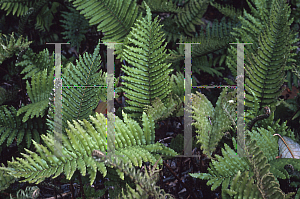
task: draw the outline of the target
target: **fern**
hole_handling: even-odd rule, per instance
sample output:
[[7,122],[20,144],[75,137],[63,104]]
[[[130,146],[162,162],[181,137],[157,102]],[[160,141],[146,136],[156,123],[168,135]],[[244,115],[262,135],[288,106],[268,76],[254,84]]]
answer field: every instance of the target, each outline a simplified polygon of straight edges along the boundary
[[211,158],[211,153],[215,150],[216,146],[223,136],[225,131],[231,128],[231,123],[230,118],[234,118],[235,111],[234,107],[230,105],[228,101],[232,99],[236,91],[230,93],[226,95],[227,89],[224,89],[220,95],[216,104],[215,109],[213,106],[204,95],[197,92],[197,94],[192,94],[193,98],[192,107],[194,115],[192,116],[196,122],[192,124],[197,128],[196,132],[200,135],[196,136],[201,144],[201,148],[206,155]]
[[[238,37],[237,42],[242,41],[245,43],[250,42],[254,45],[246,45],[245,50],[246,59],[245,60],[245,66],[246,72],[245,83],[246,97],[245,106],[249,107],[252,106],[254,98],[251,96],[249,88],[251,88],[259,100],[259,109],[267,105],[272,106],[276,104],[277,97],[280,95],[281,90],[280,88],[285,78],[283,73],[286,62],[292,61],[290,51],[295,48],[290,46],[298,39],[293,39],[295,34],[290,31],[289,27],[292,21],[288,19],[288,9],[286,2],[277,0],[270,4],[264,1],[260,4],[258,1],[254,1],[257,7],[256,11],[248,1],[248,3],[253,12],[254,17],[244,11],[244,15],[246,19],[239,17],[242,24],[242,28],[236,28],[234,33],[231,35]],[[229,52],[233,56],[226,59],[228,66],[231,70],[232,74],[236,74],[236,61],[236,46],[231,46]]]
[[[167,44],[166,42],[164,47],[160,47],[163,41],[161,38],[163,36],[160,31],[160,27],[157,21],[157,16],[152,23],[150,8],[148,6],[147,11],[147,16],[141,20],[138,20],[136,25],[126,38],[138,47],[125,45],[123,52],[123,56],[130,65],[131,63],[134,67],[123,66],[122,70],[128,75],[122,78],[128,82],[123,83],[124,87],[121,88],[125,92],[125,96],[131,101],[128,101],[129,106],[124,107],[124,109],[128,114],[130,116],[134,118],[138,118],[142,115],[143,109],[145,105],[150,105],[153,100],[157,97],[164,102],[170,92],[170,86],[168,82],[169,77],[168,74],[174,70],[169,68],[171,64],[164,63],[166,56],[164,49]],[[134,85],[130,82],[136,83]]]
[[[87,172],[90,176],[90,185],[94,182],[97,170],[101,172],[103,176],[106,176],[107,170],[104,164],[95,162],[91,156],[93,150],[98,149],[104,152],[107,145],[106,138],[105,117],[96,113],[96,117],[90,116],[92,124],[86,120],[80,121],[73,120],[73,124],[68,122],[67,137],[62,133],[62,144],[63,142],[62,152],[63,156],[55,157],[53,144],[55,137],[49,133],[41,136],[46,145],[44,146],[33,141],[38,153],[25,149],[29,154],[22,153],[25,159],[19,158],[15,162],[14,158],[8,164],[9,168],[4,167],[0,167],[0,170],[4,170],[14,177],[22,177],[26,178],[21,182],[39,183],[48,177],[56,178],[60,174],[64,172],[68,180],[72,177],[76,169],[79,169],[81,174],[85,176]],[[131,166],[141,166],[142,162],[156,162],[158,157],[151,153],[161,153],[162,155],[173,156],[178,154],[170,149],[159,143],[154,144],[154,121],[144,113],[143,116],[143,129],[133,120],[126,117],[126,114],[122,113],[126,124],[117,117],[115,125],[116,129],[115,134],[115,154],[120,157]],[[124,173],[117,169],[121,179],[124,179]],[[108,116],[111,120],[113,115],[108,112]]]
[[[0,65],[5,59],[9,58],[20,51],[27,49],[32,42],[22,38],[23,37],[20,37],[16,40],[13,32],[10,36],[10,39],[8,39],[6,35],[0,33],[0,45],[1,43],[0,52]],[[3,37],[5,37],[5,38],[3,41]]]
[[79,14],[84,14],[85,18],[89,20],[89,25],[97,25],[97,31],[101,31],[105,33],[105,35],[102,41],[105,42],[118,42],[116,43],[122,42],[126,36],[130,32],[130,28],[132,27],[136,20],[141,18],[141,12],[138,16],[138,8],[135,1],[131,0],[123,0],[119,1],[115,0],[108,1],[100,0],[101,1],[93,0],[89,1],[81,0],[73,1],[75,0],[70,0],[76,8],[77,10],[81,10]]
[[39,142],[40,138],[40,134],[45,131],[46,127],[46,125],[40,125],[43,124],[43,123],[41,118],[36,119],[32,120],[33,119],[26,120],[26,122],[22,123],[22,119],[24,115],[19,115],[17,114],[17,110],[13,107],[9,107],[9,110],[6,105],[2,105],[4,106],[0,106],[0,146],[6,141],[6,145],[7,147],[11,145],[15,138],[17,142],[17,145],[21,145],[22,141],[26,142],[27,149],[28,148],[30,148],[32,141],[32,137],[35,141]]
[[210,2],[210,4],[218,9],[221,13],[235,21],[238,21],[238,17],[241,16],[242,16],[242,11],[238,9],[236,9],[231,5],[232,6],[225,5],[227,6],[221,6],[220,4],[216,3]]
[[78,11],[73,8],[70,8],[70,12],[63,12],[62,17],[65,19],[60,21],[65,24],[62,25],[62,27],[67,31],[65,31],[61,33],[65,36],[64,39],[68,39],[68,41],[73,47],[77,46],[77,51],[78,53],[81,42],[85,40],[85,34],[87,33],[87,29],[89,28],[88,20],[87,20],[81,15],[80,15]]
[[175,16],[175,22],[177,23],[178,27],[182,27],[185,29],[183,29],[186,34],[190,36],[192,36],[191,32],[195,32],[195,25],[199,25],[204,23],[201,20],[201,19],[206,11],[209,4],[209,1],[205,0],[201,0],[200,2],[195,0],[192,0],[185,4],[183,10],[186,12],[181,13],[177,13],[179,14]]
[[[0,191],[7,189],[10,185],[10,184],[14,183],[17,179],[10,175],[8,175],[3,171],[1,171],[0,174]],[[5,166],[2,162],[2,165],[1,163],[2,167],[6,167]]]
[[52,72],[50,76],[47,73],[47,69],[43,71],[36,74],[35,75],[31,80],[31,87],[27,79],[26,83],[27,85],[26,87],[28,95],[32,103],[26,106],[19,109],[17,113],[17,117],[18,116],[24,112],[26,112],[26,113],[21,121],[26,122],[30,116],[31,120],[34,116],[39,117],[39,116],[43,117],[48,109],[48,106],[50,94],[53,88],[53,76],[54,68],[52,68]]
[[[180,43],[201,43],[198,45],[192,45],[192,51],[193,49],[192,58],[193,62],[192,73],[196,73],[201,74],[200,71],[206,72],[215,75],[220,76],[223,74],[219,70],[225,69],[222,67],[212,68],[216,63],[219,59],[219,66],[224,61],[226,56],[225,52],[217,58],[213,58],[212,53],[219,50],[223,50],[229,46],[227,45],[235,39],[229,33],[238,25],[233,23],[229,20],[227,23],[225,18],[223,18],[220,23],[216,20],[213,22],[212,27],[206,25],[206,31],[201,27],[200,34],[196,36],[191,38],[185,37],[180,37]],[[169,50],[170,55],[166,60],[173,63],[177,71],[182,71],[182,65],[178,62],[184,59],[185,53],[184,48],[185,50],[185,45],[180,45],[177,47],[177,51],[173,50]]]
[[127,183],[127,193],[125,196],[124,189],[122,189],[122,197],[120,198],[149,198],[149,196],[151,196],[155,198],[170,198],[171,194],[165,194],[163,190],[162,190],[157,186],[155,186],[157,179],[157,175],[156,173],[160,170],[155,170],[155,169],[157,165],[158,161],[156,161],[155,166],[151,169],[150,167],[150,174],[148,174],[147,169],[145,169],[145,173],[141,173],[139,170],[135,170],[135,168],[130,166],[127,162],[126,165],[121,159],[116,156],[114,156],[111,154],[105,155],[100,151],[94,150],[92,154],[95,158],[96,156],[96,161],[104,162],[107,165],[111,165],[117,168],[123,172],[131,178],[134,182],[136,186],[136,190],[132,189]]

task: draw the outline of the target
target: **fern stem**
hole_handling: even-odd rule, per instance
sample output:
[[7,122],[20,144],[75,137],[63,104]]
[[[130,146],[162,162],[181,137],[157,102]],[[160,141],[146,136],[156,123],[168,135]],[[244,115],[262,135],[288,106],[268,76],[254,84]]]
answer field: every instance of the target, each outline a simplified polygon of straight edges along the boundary
[[293,158],[295,158],[291,150],[285,141],[284,138],[282,138],[280,134],[273,134],[273,136],[274,136],[278,135],[282,140],[287,147],[291,154]]

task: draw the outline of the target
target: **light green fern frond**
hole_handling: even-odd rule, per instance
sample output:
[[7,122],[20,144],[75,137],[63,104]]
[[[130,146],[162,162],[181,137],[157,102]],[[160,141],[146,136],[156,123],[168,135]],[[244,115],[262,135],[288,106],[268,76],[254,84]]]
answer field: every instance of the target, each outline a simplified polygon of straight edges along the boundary
[[[33,41],[29,41],[28,43],[28,40],[23,38],[22,36],[20,37],[16,40],[14,36],[14,33],[11,34],[9,39],[6,37],[8,36],[0,33],[0,64],[6,59],[11,57],[14,54],[20,53],[17,51],[21,51],[27,49],[32,42]],[[2,38],[4,37],[5,39]]]
[[[98,170],[106,177],[107,170],[103,162],[99,163],[92,158],[92,152],[95,150],[106,151],[107,142],[106,139],[106,119],[103,114],[96,113],[96,117],[90,116],[91,123],[86,120],[80,121],[73,120],[73,125],[68,120],[68,129],[66,129],[67,135],[62,134],[62,156],[55,157],[54,153],[55,149],[54,144],[55,137],[50,133],[41,136],[46,145],[41,145],[34,141],[33,142],[36,147],[37,153],[25,149],[29,154],[22,153],[24,159],[18,157],[16,162],[13,157],[12,162],[8,162],[8,168],[1,167],[0,170],[6,171],[11,175],[15,177],[24,177],[24,182],[27,181],[33,183],[37,183],[41,182],[46,178],[54,175],[53,179],[63,172],[69,180],[72,176],[77,168],[84,177],[88,172],[90,179],[91,186],[95,179]],[[125,123],[117,117],[115,119],[115,154],[130,165],[135,166],[141,166],[141,162],[150,162],[153,164],[159,159],[158,154],[169,156],[174,156],[178,153],[159,143],[154,143],[154,121],[144,113],[144,119],[143,129],[133,120],[129,118]],[[121,179],[124,179],[124,173],[117,169]],[[108,119],[113,120],[113,114],[108,113]],[[123,112],[123,118],[128,117]]]
[[225,131],[231,128],[232,119],[236,117],[235,114],[235,107],[229,104],[229,100],[234,99],[236,90],[226,95],[227,89],[224,89],[221,93],[216,104],[216,107],[214,108],[210,101],[202,94],[197,91],[196,94],[192,94],[193,98],[192,103],[193,115],[192,117],[196,122],[192,124],[197,128],[196,132],[199,134],[197,138],[201,144],[201,149],[203,149],[203,153],[207,155],[211,158],[211,153],[215,150],[216,146],[223,136]]

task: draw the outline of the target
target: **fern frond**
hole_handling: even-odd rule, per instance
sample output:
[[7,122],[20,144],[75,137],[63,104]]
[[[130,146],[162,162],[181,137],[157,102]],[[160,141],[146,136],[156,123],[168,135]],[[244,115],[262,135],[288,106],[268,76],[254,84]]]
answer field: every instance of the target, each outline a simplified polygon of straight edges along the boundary
[[[37,152],[33,152],[27,149],[25,149],[29,155],[22,153],[25,159],[17,158],[17,161],[8,162],[9,168],[0,167],[0,170],[6,171],[13,176],[18,177],[24,177],[24,182],[38,183],[51,176],[55,178],[63,172],[69,180],[73,175],[77,168],[84,177],[88,173],[90,177],[91,186],[95,179],[98,170],[106,177],[107,170],[104,164],[96,162],[91,156],[94,150],[99,150],[104,151],[107,145],[106,136],[106,119],[103,114],[96,113],[96,117],[90,116],[91,123],[86,120],[80,121],[73,120],[73,125],[68,120],[68,129],[66,129],[68,137],[62,133],[62,156],[55,156],[54,152],[56,149],[54,145],[55,137],[50,133],[41,136],[45,144],[43,145],[33,141]],[[144,113],[145,121],[149,121],[148,125],[151,128],[145,128],[145,133],[137,122],[129,118],[126,125],[117,116],[115,124],[115,153],[118,157],[122,157],[129,165],[140,166],[142,161],[154,163],[158,159],[155,154],[160,153],[169,156],[174,156],[178,153],[159,143],[153,144],[153,137],[155,132],[153,131],[154,121]],[[113,120],[113,115],[108,112],[108,118]],[[125,174],[119,171],[120,178]],[[127,118],[126,113],[122,117]],[[127,131],[122,131],[123,127]],[[133,131],[128,130],[129,127]],[[144,124],[144,127],[148,126]]]
[[[112,154],[104,155],[102,152],[95,150],[92,153],[96,161],[103,162],[107,165],[112,166],[117,168],[124,173],[129,176],[136,186],[136,190],[132,189],[127,183],[127,192],[126,196],[123,189],[122,192],[122,198],[149,198],[149,196],[151,196],[155,198],[159,198],[163,199],[168,198],[174,198],[169,194],[165,194],[165,192],[155,185],[156,183],[155,176],[153,176],[157,171],[156,166],[153,167],[149,174],[148,173],[147,169],[145,169],[145,173],[142,173],[138,170],[131,166],[127,163],[124,163],[123,160]],[[158,160],[156,163],[157,164]]]
[[[245,83],[246,97],[245,106],[250,107],[252,106],[254,98],[250,93],[250,87],[259,100],[259,109],[265,106],[274,106],[281,91],[280,87],[281,87],[285,77],[283,71],[289,57],[291,56],[290,51],[293,47],[291,46],[298,39],[295,39],[295,35],[290,29],[290,24],[292,23],[288,18],[289,9],[285,2],[280,0],[268,3],[255,1],[257,9],[255,12],[257,14],[253,16],[244,11],[245,18],[240,17],[242,27],[234,30],[236,31],[231,34],[236,37],[237,42],[245,43],[250,42],[254,44],[250,45],[246,45],[245,50],[246,59],[245,60],[245,67],[246,71],[245,76]],[[231,46],[229,52],[232,56],[226,60],[233,75],[236,75],[236,46]]]
[[70,12],[63,12],[62,17],[65,19],[60,21],[65,24],[62,25],[62,27],[67,31],[62,32],[63,36],[64,35],[63,39],[68,39],[68,43],[69,41],[72,47],[78,46],[77,47],[77,51],[79,51],[79,49],[81,42],[85,40],[85,35],[87,32],[89,26],[88,21],[88,20],[81,15],[80,15],[79,11],[75,10],[75,9],[70,7]]
[[[17,179],[10,175],[7,175],[4,171],[0,171],[0,191],[2,191],[6,189],[10,186],[10,184],[14,183]],[[2,164],[2,167],[6,167],[5,166],[2,162],[1,166]]]
[[185,7],[181,9],[185,11],[186,12],[181,13],[177,13],[179,14],[175,16],[175,23],[176,21],[178,27],[182,27],[185,29],[183,29],[186,34],[190,36],[194,36],[190,33],[192,32],[196,32],[195,27],[195,25],[200,25],[205,23],[201,21],[201,19],[206,11],[209,4],[209,1],[205,0],[198,1],[194,0],[192,0],[183,6]]
[[[14,33],[11,34],[9,39],[6,37],[8,36],[1,33],[0,34],[0,64],[6,59],[11,57],[13,54],[17,54],[19,52],[17,51],[22,51],[28,48],[32,41],[29,41],[21,36],[16,40],[14,36]],[[5,37],[5,39],[2,38]]]
[[105,35],[103,38],[103,42],[115,42],[119,43],[123,41],[126,36],[130,32],[130,28],[132,27],[136,20],[141,18],[141,12],[138,17],[138,10],[137,3],[133,0],[123,0],[119,1],[115,0],[108,1],[100,0],[101,1],[93,0],[87,1],[83,0],[79,0],[75,1],[71,0],[75,8],[80,11],[81,9],[80,14],[84,14],[85,18],[89,20],[90,25],[97,25],[97,31],[101,31],[105,33]]
[[242,11],[239,9],[235,9],[234,6],[231,5],[230,7],[229,5],[223,6],[219,5],[221,4],[210,2],[211,5],[216,8],[223,14],[227,17],[228,17],[235,21],[238,21],[238,17],[241,16],[242,16]]
[[128,36],[128,40],[137,46],[137,47],[126,45],[123,54],[127,62],[134,67],[123,66],[122,70],[128,75],[122,78],[128,82],[123,83],[124,87],[121,88],[125,92],[125,96],[131,101],[128,101],[129,106],[123,107],[129,116],[140,119],[145,105],[150,105],[153,100],[157,97],[161,99],[164,102],[170,92],[170,86],[168,82],[169,77],[169,73],[173,71],[173,69],[169,69],[170,65],[165,63],[166,54],[165,54],[164,50],[167,43],[163,46],[161,46],[162,42],[162,35],[160,31],[161,26],[158,22],[156,17],[152,23],[152,15],[148,6],[147,11],[147,16],[141,20],[138,20],[135,26]]
[[[21,79],[27,79],[31,77],[35,76],[35,74],[41,72],[45,69],[47,69],[48,75],[52,75],[51,74],[54,64],[54,52],[51,56],[49,53],[48,49],[45,49],[37,54],[32,51],[33,50],[29,48],[25,53],[22,58],[24,59],[16,64],[16,66],[21,66],[23,69],[20,74],[27,74]],[[50,56],[50,60],[49,58]]]
[[[96,88],[92,87],[84,87],[87,86],[96,85],[100,85],[104,86],[106,84],[105,79],[107,75],[106,73],[101,71],[98,73],[101,66],[101,57],[99,52],[100,48],[100,44],[99,42],[92,54],[86,53],[79,56],[79,60],[76,60],[76,66],[70,62],[68,66],[68,70],[62,69],[64,73],[62,76],[62,95],[62,128],[63,132],[67,125],[67,120],[71,121],[74,119],[85,119],[89,120],[89,115],[94,115],[94,110],[97,106],[100,100],[106,101],[106,93],[107,91],[105,87],[100,87]],[[54,111],[54,107],[50,107],[51,109],[48,114],[49,116],[48,122],[50,123],[50,130],[53,131]],[[69,85],[79,86],[77,87],[66,87]]]
[[17,115],[18,116],[23,113],[26,112],[24,116],[22,122],[26,122],[30,116],[31,120],[34,116],[39,117],[43,117],[45,114],[46,110],[48,110],[48,106],[50,94],[54,86],[53,85],[53,80],[54,66],[52,69],[52,74],[51,72],[49,73],[53,75],[48,75],[47,69],[36,74],[31,79],[31,87],[27,79],[26,84],[27,84],[26,89],[29,97],[32,103],[27,105],[23,107],[18,110]]
[[[198,45],[192,45],[192,55],[193,62],[192,73],[196,73],[200,74],[200,71],[207,72],[211,74],[215,74],[219,76],[223,74],[219,70],[223,69],[222,67],[216,68],[211,68],[216,64],[217,58],[213,59],[213,55],[210,53],[214,53],[217,51],[223,50],[227,48],[229,44],[235,40],[230,34],[230,33],[236,25],[230,19],[227,23],[225,17],[219,23],[216,19],[213,23],[211,27],[207,24],[205,34],[202,26],[200,34],[196,36],[191,38],[182,36],[180,36],[180,43],[201,43]],[[179,45],[176,50],[169,50],[170,54],[166,60],[173,63],[178,71],[182,71],[182,66],[179,61],[184,60],[185,52],[185,45]],[[224,61],[225,58],[224,53],[217,59]]]
[[[41,125],[38,123],[43,123],[41,118],[38,118],[34,120],[29,119],[24,123],[22,123],[23,114],[21,117],[21,115],[17,116],[17,110],[13,107],[6,108],[6,105],[0,107],[0,145],[2,145],[6,139],[7,141],[7,146],[11,146],[10,145],[15,138],[17,142],[17,146],[21,144],[23,140],[27,143],[27,148],[30,148],[31,144],[31,139],[35,139],[38,143],[40,139],[40,134],[45,131],[46,127],[46,125]],[[24,107],[23,104],[22,107]]]
[[[230,105],[228,101],[234,98],[234,94],[236,91],[232,92],[226,95],[227,89],[224,89],[221,93],[216,104],[216,108],[214,108],[210,101],[202,94],[196,91],[196,95],[192,94],[193,98],[192,105],[192,109],[193,109],[192,113],[194,113],[193,118],[197,122],[192,124],[197,128],[196,132],[200,135],[196,136],[201,144],[201,148],[206,155],[211,158],[211,155],[215,148],[218,143],[224,135],[225,131],[231,128],[231,122],[230,117],[233,118],[235,113],[235,108]],[[224,109],[225,106],[226,112]]]
[[13,15],[17,14],[17,17],[25,15],[34,4],[37,1],[25,0],[18,0],[11,2],[10,2],[6,0],[1,0],[0,3],[1,9],[6,11],[6,15],[8,15],[12,12]]
[[[175,3],[174,4],[172,0],[147,0],[144,2],[148,5],[152,12],[164,12],[181,13],[185,12],[183,10],[177,7]],[[143,4],[138,8],[140,8],[145,12],[146,12],[146,8],[144,4]]]

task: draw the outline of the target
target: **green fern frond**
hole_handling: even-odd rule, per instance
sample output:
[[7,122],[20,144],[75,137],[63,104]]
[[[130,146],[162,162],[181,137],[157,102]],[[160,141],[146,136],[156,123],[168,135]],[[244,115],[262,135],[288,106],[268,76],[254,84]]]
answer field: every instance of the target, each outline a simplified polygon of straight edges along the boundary
[[167,44],[161,46],[163,40],[161,39],[163,35],[160,31],[161,26],[158,22],[156,17],[152,23],[152,15],[148,6],[147,11],[147,16],[141,20],[137,20],[137,22],[128,36],[128,40],[136,46],[132,46],[126,45],[123,51],[123,55],[128,63],[134,67],[123,66],[122,70],[128,75],[122,78],[128,82],[123,83],[122,89],[125,93],[125,96],[131,101],[128,101],[129,106],[124,107],[124,109],[128,114],[130,116],[134,118],[140,118],[142,114],[145,105],[150,105],[153,100],[157,97],[161,99],[164,102],[170,92],[170,86],[168,82],[169,78],[169,73],[174,70],[169,68],[171,64],[166,64],[165,61],[166,55],[164,50]]
[[23,107],[18,110],[17,115],[18,116],[23,113],[26,112],[24,116],[22,122],[26,122],[30,116],[31,120],[34,116],[39,117],[43,117],[48,109],[48,106],[50,94],[54,86],[53,84],[53,80],[54,66],[51,73],[50,71],[50,74],[52,75],[48,75],[47,69],[36,74],[31,79],[31,86],[28,81],[27,79],[26,84],[27,84],[26,88],[28,95],[32,103],[27,105]]
[[[290,25],[292,21],[288,19],[289,8],[284,1],[275,1],[272,3],[264,1],[262,3],[255,1],[257,9],[255,13],[254,17],[244,11],[245,18],[239,18],[243,26],[231,34],[236,37],[237,42],[248,43],[246,42],[254,43],[251,45],[246,45],[245,50],[246,59],[245,60],[245,67],[246,71],[245,76],[245,83],[246,97],[245,106],[249,107],[252,106],[254,98],[251,96],[249,88],[251,88],[259,100],[259,107],[260,109],[266,105],[271,106],[275,105],[278,97],[281,91],[280,87],[281,87],[284,80],[284,68],[290,56],[291,56],[290,51],[293,47],[291,45],[296,42],[295,35],[290,29]],[[231,46],[229,52],[233,56],[227,58],[227,64],[234,76],[236,73],[236,46]],[[267,8],[267,12],[264,8]]]
[[[212,185],[211,189],[214,190],[222,184],[222,198],[240,198],[238,197],[247,198],[268,198],[272,197],[277,198],[289,198],[289,195],[285,195],[280,189],[276,176],[283,179],[288,178],[288,174],[283,170],[285,165],[290,163],[295,166],[294,168],[299,169],[299,165],[297,161],[292,159],[286,162],[285,164],[283,160],[275,159],[278,153],[278,148],[277,139],[272,134],[273,131],[269,131],[259,127],[259,133],[253,130],[252,132],[246,131],[246,157],[239,157],[234,150],[230,148],[227,144],[223,144],[225,149],[222,149],[222,156],[216,155],[216,161],[213,158],[207,173],[199,173],[189,174],[193,177],[201,179],[208,180],[207,185]],[[232,138],[234,147],[236,144],[236,140]],[[230,184],[230,189],[227,188]]]
[[[38,3],[33,6],[34,10],[39,11],[36,13],[36,21],[35,28],[40,31],[45,32],[50,30],[51,25],[53,25],[52,20],[53,22],[54,16],[53,16],[57,11],[57,9],[60,5],[61,4],[57,2],[53,2],[46,0],[43,2],[45,3],[39,2],[40,4],[39,6]],[[29,17],[31,17],[35,16],[35,13],[34,13]],[[50,4],[51,6],[51,7],[49,6]]]
[[184,97],[185,93],[184,88],[184,77],[182,73],[178,72],[177,71],[176,75],[172,74],[170,78],[171,94],[170,92],[169,100],[165,100],[168,101],[164,103],[163,104],[159,98],[155,98],[157,99],[153,101],[151,106],[147,105],[145,106],[144,110],[149,117],[151,115],[154,120],[154,121],[158,121],[163,120],[171,115],[172,116],[178,117],[183,116],[183,107],[182,105],[184,101]]
[[[229,184],[233,178],[237,173],[240,169],[241,172],[246,171],[250,169],[249,164],[246,158],[242,157],[239,157],[233,149],[231,149],[225,142],[224,147],[224,149],[222,149],[222,153],[223,157],[218,155],[215,156],[216,160],[212,159],[212,160],[208,169],[208,173],[199,173],[189,174],[193,177],[198,178],[204,180],[208,180],[207,185],[212,185],[211,190],[214,190],[223,183],[224,183],[223,187],[227,188]],[[233,142],[235,145],[235,140],[233,137]]]
[[[0,33],[0,64],[6,59],[11,57],[13,54],[17,54],[19,52],[17,51],[22,51],[28,48],[32,41],[27,42],[29,41],[28,40],[23,38],[22,36],[20,37],[16,40],[13,32],[10,36],[10,40],[6,37],[8,36]],[[2,38],[5,37],[5,39]]]
[[[107,75],[106,72],[102,72],[98,73],[101,66],[101,57],[99,52],[100,48],[100,43],[98,43],[95,49],[93,54],[86,53],[82,55],[80,55],[78,60],[76,60],[76,67],[71,61],[68,65],[68,70],[62,69],[64,73],[62,76],[62,95],[62,129],[64,133],[67,124],[67,120],[71,121],[74,119],[85,119],[89,120],[89,115],[93,115],[94,111],[98,104],[100,100],[105,101],[107,100],[106,93],[107,91],[105,87],[100,87],[96,88],[92,87],[84,87],[87,86],[96,85],[100,85],[104,86],[106,84],[105,80]],[[50,107],[49,116],[48,122],[50,123],[50,130],[53,131],[54,111],[54,107]],[[69,85],[79,86],[77,87],[66,87]],[[52,96],[52,102],[54,97]]]
[[84,14],[85,18],[89,20],[90,25],[97,25],[97,31],[101,31],[105,33],[105,35],[103,38],[103,42],[123,42],[124,38],[127,36],[136,20],[141,18],[141,12],[138,17],[138,10],[137,3],[133,0],[123,0],[119,1],[115,0],[108,1],[100,0],[101,1],[92,0],[88,1],[82,0],[73,1],[75,0],[70,0],[76,8],[77,10],[81,10],[79,14]]
[[17,14],[17,17],[24,15],[25,15],[34,4],[37,1],[25,0],[19,0],[11,2],[10,2],[6,0],[1,0],[0,3],[1,9],[6,11],[6,15],[8,15],[12,12],[13,15]]
[[192,94],[193,98],[192,103],[192,109],[193,109],[192,113],[194,113],[192,117],[196,122],[192,124],[197,128],[196,132],[200,135],[196,136],[201,144],[201,149],[203,149],[203,153],[207,155],[211,158],[211,153],[215,150],[216,146],[223,136],[225,131],[231,128],[231,119],[235,117],[235,107],[229,104],[229,100],[232,100],[234,98],[236,90],[226,95],[227,89],[226,87],[221,93],[216,104],[216,108],[214,108],[210,101],[202,94],[196,91],[196,94]]
[[62,12],[62,17],[65,19],[60,21],[65,24],[61,26],[67,31],[62,32],[63,36],[64,35],[63,39],[68,39],[68,43],[69,41],[72,47],[78,46],[77,47],[77,51],[79,51],[79,49],[81,42],[85,40],[85,35],[87,32],[89,27],[88,20],[81,15],[80,15],[79,11],[75,10],[75,9],[70,7],[70,12]]
[[[62,134],[62,156],[55,157],[54,152],[56,149],[54,145],[55,137],[50,133],[41,136],[46,146],[33,142],[36,148],[37,153],[25,149],[29,154],[22,153],[25,159],[19,158],[15,161],[13,157],[12,162],[8,162],[9,168],[0,167],[0,170],[6,171],[14,177],[24,177],[23,182],[27,181],[33,183],[37,183],[41,182],[46,178],[51,176],[55,179],[60,173],[64,172],[68,180],[72,177],[77,168],[84,177],[88,173],[90,176],[90,183],[92,184],[96,177],[97,169],[106,177],[107,169],[103,163],[99,163],[92,159],[91,155],[94,149],[104,151],[107,145],[106,136],[106,119],[103,114],[96,113],[96,117],[90,116],[91,124],[87,120],[79,121],[73,120],[73,125],[68,120],[68,129],[66,129],[68,137]],[[154,121],[144,113],[144,117],[148,117],[143,121],[147,121],[144,125],[145,133],[135,120],[128,118],[126,126],[117,116],[115,124],[115,153],[118,157],[122,157],[129,165],[139,166],[142,161],[154,163],[158,158],[154,155],[160,153],[169,156],[174,156],[178,153],[159,143],[153,144],[154,131],[152,127],[154,126]],[[113,120],[113,114],[108,113],[108,118]],[[121,178],[123,173],[119,170],[119,174]],[[127,118],[125,113],[122,118]]]
[[256,140],[252,139],[252,134],[250,137],[249,133],[246,133],[246,137],[245,141],[246,145],[246,155],[251,165],[251,168],[254,174],[254,180],[256,181],[256,185],[260,194],[262,198],[289,198],[280,188],[278,181],[270,171],[269,171],[271,166],[268,163],[267,159],[263,152],[260,149],[261,145],[258,146]]

